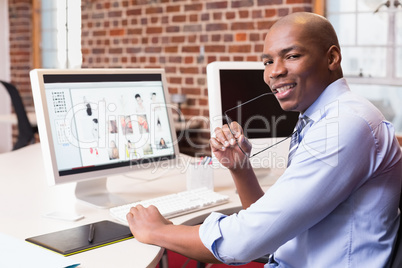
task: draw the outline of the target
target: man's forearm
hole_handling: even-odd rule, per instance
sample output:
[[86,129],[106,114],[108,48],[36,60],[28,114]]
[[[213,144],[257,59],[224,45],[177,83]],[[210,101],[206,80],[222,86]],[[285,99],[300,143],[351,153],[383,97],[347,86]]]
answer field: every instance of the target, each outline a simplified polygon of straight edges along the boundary
[[248,167],[246,168],[238,169],[234,170],[230,170],[240,198],[243,208],[247,208],[265,194],[264,193],[252,168]]
[[199,236],[199,226],[167,225],[153,233],[152,238],[154,242],[153,244],[163,247],[183,255],[192,259],[197,260],[204,263],[220,263],[214,256],[204,245],[201,240]]

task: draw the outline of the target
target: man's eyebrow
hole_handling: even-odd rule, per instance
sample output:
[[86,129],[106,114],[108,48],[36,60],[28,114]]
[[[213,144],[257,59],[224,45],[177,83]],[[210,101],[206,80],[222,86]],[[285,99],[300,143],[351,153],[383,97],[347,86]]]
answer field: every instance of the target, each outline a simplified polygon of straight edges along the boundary
[[261,57],[261,59],[271,58],[272,57],[268,54],[262,54]]
[[[281,50],[280,49],[279,55],[281,55],[281,56],[293,50],[303,50],[303,48],[299,46],[295,45],[293,46],[292,46],[285,48]],[[269,54],[262,53],[264,54],[261,55],[261,59],[264,59],[271,58],[273,57]]]

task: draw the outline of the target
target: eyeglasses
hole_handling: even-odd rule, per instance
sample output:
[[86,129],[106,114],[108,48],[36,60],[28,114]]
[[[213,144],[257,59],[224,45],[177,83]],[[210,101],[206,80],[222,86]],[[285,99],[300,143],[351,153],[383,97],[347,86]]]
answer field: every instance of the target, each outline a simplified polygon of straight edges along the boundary
[[[235,133],[232,128],[231,125],[233,121],[228,115],[228,111],[229,112],[238,108],[254,101],[262,97],[269,95],[276,94],[272,92],[268,92],[260,95],[245,102],[229,109],[224,112],[224,115],[228,125],[229,129],[233,136],[235,136]],[[237,145],[241,151],[246,157],[251,158],[275,146],[283,142],[291,137],[296,131],[293,131],[291,134],[278,142],[263,149],[251,155],[247,153],[243,150],[239,144],[237,138],[236,141]]]

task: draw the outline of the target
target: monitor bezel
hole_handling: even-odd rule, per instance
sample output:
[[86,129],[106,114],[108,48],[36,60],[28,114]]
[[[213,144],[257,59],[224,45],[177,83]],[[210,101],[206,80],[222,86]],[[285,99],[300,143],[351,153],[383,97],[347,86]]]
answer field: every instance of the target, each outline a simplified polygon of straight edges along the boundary
[[[57,165],[53,136],[52,136],[50,123],[49,110],[46,100],[46,95],[44,81],[44,76],[49,75],[87,75],[98,74],[102,75],[111,74],[157,74],[161,75],[162,84],[166,103],[168,107],[171,107],[170,96],[168,89],[166,77],[164,69],[150,68],[139,69],[137,68],[130,68],[126,69],[70,69],[66,70],[56,69],[35,69],[30,72],[31,82],[38,128],[42,152],[45,166],[47,181],[49,185],[55,185],[74,182],[80,182],[106,178],[116,175],[133,172],[139,169],[143,169],[147,167],[150,169],[155,169],[155,165],[128,165],[119,167],[107,168],[99,170],[88,171],[80,173],[60,175]],[[173,165],[180,155],[172,113],[172,109],[167,109],[173,148],[173,154],[169,159],[164,158],[162,166],[168,166]]]

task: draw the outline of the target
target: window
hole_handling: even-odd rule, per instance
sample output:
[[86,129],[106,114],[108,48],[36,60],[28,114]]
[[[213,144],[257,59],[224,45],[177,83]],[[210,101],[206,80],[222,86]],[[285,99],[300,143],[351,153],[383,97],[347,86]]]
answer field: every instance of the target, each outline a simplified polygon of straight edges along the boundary
[[342,67],[352,91],[356,92],[370,100],[383,114],[387,120],[392,122],[398,134],[402,134],[402,94],[402,1],[394,0],[326,0],[326,15],[333,25],[338,35],[342,53]]
[[334,26],[337,31],[342,50],[343,60],[342,64],[345,76],[360,78],[374,78],[372,79],[360,79],[360,82],[365,82],[396,85],[401,84],[402,72],[402,6],[399,0],[327,0],[326,13],[328,18]]
[[41,44],[42,68],[55,68],[68,69],[81,67],[82,60],[81,47],[81,0],[66,0],[62,1],[46,0],[42,0],[41,13]]

